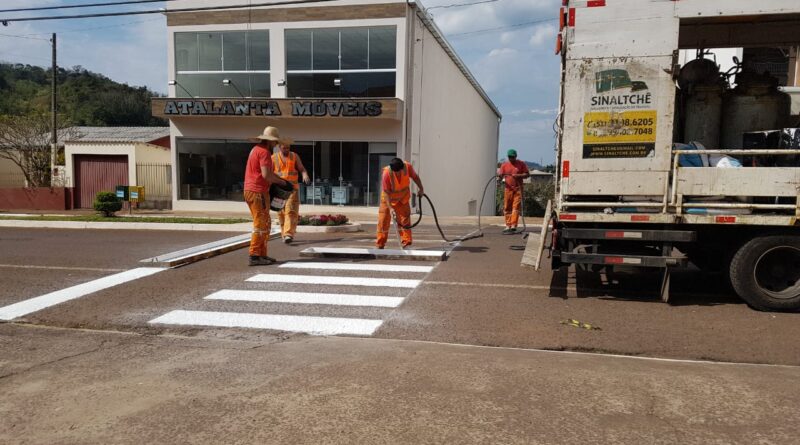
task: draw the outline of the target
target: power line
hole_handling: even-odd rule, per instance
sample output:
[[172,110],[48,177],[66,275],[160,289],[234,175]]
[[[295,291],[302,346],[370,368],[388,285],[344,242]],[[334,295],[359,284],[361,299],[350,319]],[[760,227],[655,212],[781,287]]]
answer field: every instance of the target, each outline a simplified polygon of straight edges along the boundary
[[498,2],[500,0],[482,0],[477,2],[467,3],[461,3],[445,5],[437,6],[426,8],[429,11],[435,9],[443,9],[460,7],[464,7],[482,4]]
[[553,19],[541,19],[533,21],[504,26],[492,28],[477,30],[466,32],[448,35],[449,38],[454,38],[486,33],[508,29],[521,27],[525,27],[530,26],[536,24],[549,22],[558,20],[557,18]]
[[0,34],[0,36],[4,37],[8,37],[15,38],[32,40],[47,41],[49,42],[49,39],[40,38],[32,37],[25,35],[20,35],[4,34]]
[[138,15],[146,15],[168,13],[195,12],[206,11],[243,9],[255,7],[263,7],[300,4],[317,3],[326,3],[340,0],[290,0],[288,1],[251,4],[246,4],[219,6],[200,7],[163,10],[165,9],[117,12],[72,15],[29,17],[0,19],[0,23],[7,27],[9,23],[18,22],[77,19]]
[[66,9],[86,8],[93,7],[102,7],[124,5],[129,5],[151,3],[177,1],[175,0],[127,0],[125,1],[118,1],[102,3],[81,4],[73,5],[52,6],[40,7],[17,8],[0,10],[0,13],[13,12],[38,11]]

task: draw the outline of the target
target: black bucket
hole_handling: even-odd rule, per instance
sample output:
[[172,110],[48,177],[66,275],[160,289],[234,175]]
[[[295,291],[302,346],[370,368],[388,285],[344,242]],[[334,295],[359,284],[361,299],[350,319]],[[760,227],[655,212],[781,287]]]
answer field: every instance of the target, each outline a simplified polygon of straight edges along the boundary
[[294,191],[294,188],[292,184],[280,184],[273,183],[270,187],[269,193],[270,197],[270,208],[274,211],[280,211],[285,207],[286,202]]

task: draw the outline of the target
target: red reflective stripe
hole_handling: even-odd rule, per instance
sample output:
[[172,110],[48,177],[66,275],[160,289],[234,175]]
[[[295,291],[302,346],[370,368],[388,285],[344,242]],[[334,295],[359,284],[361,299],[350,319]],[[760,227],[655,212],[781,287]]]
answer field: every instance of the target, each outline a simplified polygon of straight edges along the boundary
[[631,216],[631,221],[634,222],[646,222],[650,221],[650,216],[646,215],[635,215]]
[[624,238],[625,236],[625,232],[606,232],[605,234],[606,238]]
[[575,26],[576,16],[575,18],[576,9],[574,8],[569,8],[568,26],[573,27]]
[[624,258],[622,257],[605,257],[604,262],[607,264],[623,264],[624,262]]
[[566,24],[565,9],[564,7],[560,8],[559,17],[559,30],[563,30]]
[[563,45],[563,38],[561,34],[558,34],[556,43],[556,47],[555,54],[557,55],[561,53]]
[[606,1],[604,0],[589,0],[587,4],[588,7],[602,7],[606,6]]
[[562,0],[562,6],[567,6],[569,0]]
[[577,215],[573,214],[563,214],[559,216],[561,220],[569,221],[573,221],[577,220]]
[[564,162],[563,160],[562,177],[565,178],[569,178],[570,174],[570,161],[566,160]]
[[716,222],[719,223],[735,223],[737,219],[735,216],[719,216],[717,217],[716,218]]

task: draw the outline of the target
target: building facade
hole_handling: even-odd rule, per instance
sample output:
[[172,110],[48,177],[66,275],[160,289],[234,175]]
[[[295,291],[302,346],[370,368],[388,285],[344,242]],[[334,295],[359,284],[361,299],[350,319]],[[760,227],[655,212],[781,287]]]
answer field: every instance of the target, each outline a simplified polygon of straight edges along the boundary
[[[444,215],[476,215],[484,186],[495,170],[500,119],[498,110],[443,37],[421,5],[407,0],[342,0],[248,8],[180,11],[187,8],[241,5],[235,0],[174,1],[168,4],[169,72],[169,97],[153,99],[153,114],[170,120],[173,160],[173,209],[196,211],[241,211],[243,170],[252,142],[247,141],[269,125],[277,126],[283,136],[294,139],[293,150],[299,153],[314,182],[300,188],[301,203],[320,207],[303,212],[326,211],[327,206],[377,207],[380,200],[380,170],[395,156],[411,161],[422,177],[427,193]],[[492,213],[494,196],[487,192],[483,213]]]

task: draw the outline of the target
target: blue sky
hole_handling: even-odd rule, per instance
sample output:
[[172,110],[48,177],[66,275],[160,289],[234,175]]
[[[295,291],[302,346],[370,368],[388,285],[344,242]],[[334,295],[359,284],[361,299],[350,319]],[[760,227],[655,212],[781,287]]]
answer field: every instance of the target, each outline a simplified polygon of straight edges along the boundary
[[[522,158],[529,161],[551,163],[554,158],[554,135],[552,127],[555,118],[558,98],[559,60],[553,53],[557,28],[558,0],[497,0],[470,6],[442,8],[436,6],[478,2],[487,0],[421,0],[431,13],[453,46],[504,114],[500,143],[501,157],[508,148],[517,148]],[[133,85],[145,85],[156,91],[165,92],[168,78],[166,67],[166,27],[164,16],[145,15],[114,18],[16,23],[0,28],[0,60],[46,66],[50,61],[49,34],[56,31],[59,35],[59,65],[71,67],[79,65],[115,80]],[[79,4],[89,0],[2,0],[2,8]],[[113,8],[70,10],[69,13],[106,11]],[[154,9],[162,4],[156,3],[126,9]],[[18,13],[2,17],[28,16],[32,13]],[[7,37],[3,35],[22,35],[28,38]],[[546,22],[529,24],[540,19]]]

